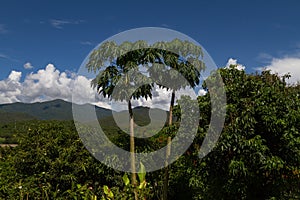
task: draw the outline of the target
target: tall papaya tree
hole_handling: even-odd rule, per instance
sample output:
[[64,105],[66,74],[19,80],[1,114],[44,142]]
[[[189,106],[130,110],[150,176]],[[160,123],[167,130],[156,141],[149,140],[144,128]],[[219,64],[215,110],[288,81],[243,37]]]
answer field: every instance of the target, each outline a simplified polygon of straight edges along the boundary
[[[134,120],[131,101],[133,99],[137,99],[141,97],[147,98],[152,97],[151,91],[152,85],[148,84],[142,85],[138,88],[134,88],[134,85],[147,82],[139,73],[140,58],[143,52],[142,49],[147,47],[147,44],[143,41],[138,41],[134,43],[125,42],[118,46],[114,41],[110,41],[104,43],[97,49],[92,52],[89,58],[89,60],[86,66],[89,71],[99,72],[97,76],[92,80],[91,85],[96,88],[98,93],[106,97],[119,101],[127,101],[129,116],[130,138],[131,172],[132,170],[131,179],[132,185],[136,186],[136,178],[135,155],[134,132]],[[123,85],[118,89],[118,84]],[[137,199],[137,195],[135,191],[135,199]],[[136,77],[142,78],[137,80]]]
[[[166,71],[170,68],[175,70],[179,73],[167,73],[166,76],[168,77],[159,76],[162,70],[162,69],[157,70],[157,67],[151,67],[150,72],[151,76],[161,77],[162,79],[167,80],[170,83],[167,88],[165,85],[157,85],[161,88],[166,88],[171,91],[171,97],[169,109],[168,125],[172,127],[173,121],[173,110],[175,102],[175,92],[185,87],[189,86],[193,88],[199,84],[200,80],[200,73],[205,70],[205,63],[203,62],[203,58],[204,54],[200,46],[188,41],[182,41],[178,39],[175,39],[169,42],[159,42],[154,44],[153,48],[166,49],[168,50],[161,52],[161,61],[166,67]],[[165,200],[168,198],[168,183],[169,179],[168,158],[171,152],[170,145],[166,152],[165,171],[163,186],[163,190],[162,199]],[[168,134],[167,141],[168,145],[171,141],[171,133]],[[186,81],[185,83],[179,81],[182,76]],[[164,82],[163,80],[159,81]]]
[[[99,48],[94,50],[90,55],[88,62],[86,66],[89,71],[93,71],[99,74],[92,81],[92,86],[97,89],[98,93],[106,97],[119,101],[127,101],[128,105],[130,133],[130,143],[132,180],[132,184],[136,185],[135,162],[135,158],[134,154],[135,150],[134,141],[134,120],[131,102],[132,99],[146,98],[152,98],[152,91],[154,84],[149,81],[146,76],[141,74],[141,64],[146,68],[148,76],[155,76],[158,87],[170,89],[172,93],[169,118],[169,125],[172,125],[172,111],[175,100],[175,91],[179,90],[187,86],[195,87],[200,82],[200,71],[204,69],[204,63],[198,58],[203,55],[200,47],[188,41],[183,41],[176,39],[169,42],[157,42],[151,45],[144,41],[130,42],[124,42],[119,45],[112,41],[103,43]],[[168,168],[166,174],[163,199],[167,199]],[[177,83],[178,73],[187,80],[186,83],[189,85],[182,85],[182,82]],[[174,69],[177,73],[167,73],[170,69]],[[167,86],[164,84],[166,80],[172,83]],[[118,89],[117,84],[123,85]],[[170,142],[171,137],[167,138]],[[169,153],[167,152],[167,158]]]

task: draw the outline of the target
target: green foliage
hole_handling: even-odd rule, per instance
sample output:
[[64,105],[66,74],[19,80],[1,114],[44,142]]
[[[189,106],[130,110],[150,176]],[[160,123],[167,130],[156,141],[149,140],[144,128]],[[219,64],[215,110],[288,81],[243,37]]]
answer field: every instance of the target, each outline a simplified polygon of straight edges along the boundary
[[76,197],[80,200],[82,195],[94,196],[93,195],[101,196],[100,187],[106,183],[116,184],[121,183],[120,179],[114,177],[119,174],[112,169],[108,168],[93,158],[83,145],[78,136],[72,122],[59,122],[55,121],[45,122],[36,122],[27,124],[27,132],[19,135],[18,146],[13,148],[1,148],[1,168],[0,197],[14,199],[15,197],[24,198],[43,198],[45,194],[51,199],[70,199]]
[[[131,98],[136,99],[141,97],[152,98],[151,89],[152,91],[153,84],[146,76],[142,74],[139,68],[142,64],[150,75],[158,78],[158,85],[161,87],[165,87],[166,80],[173,83],[167,87],[170,89],[176,90],[183,87],[182,82],[178,85],[176,81],[179,78],[173,73],[168,73],[170,67],[178,71],[189,83],[193,87],[199,83],[200,71],[204,69],[205,65],[200,59],[203,55],[200,47],[188,41],[182,41],[178,39],[174,39],[173,41],[167,42],[157,42],[151,45],[147,44],[147,41],[124,42],[118,46],[114,41],[108,41],[104,43],[97,49],[92,52],[86,65],[87,69],[99,74],[93,79],[92,84],[104,97],[111,97],[114,91],[114,99],[123,101]],[[137,88],[133,87],[133,83],[140,86]],[[122,84],[122,88],[117,87],[118,84]]]
[[140,182],[140,187],[138,188],[142,189],[144,186],[144,184],[146,180],[145,181],[146,171],[145,167],[141,162],[140,165],[140,169],[138,173],[139,180]]
[[[10,110],[13,105],[11,104],[7,105],[0,105],[0,125],[3,125],[19,121],[24,121],[33,120],[36,119],[32,116],[28,114],[20,112],[20,111],[14,109]],[[6,111],[5,107],[9,107],[11,108],[7,111]]]
[[[225,125],[217,145],[205,158],[199,159],[198,153],[209,126],[211,115],[211,107],[210,92],[212,88],[207,88],[209,94],[197,98],[200,111],[198,133],[191,147],[169,167],[169,186],[168,199],[300,199],[300,103],[299,99],[300,89],[299,85],[292,86],[288,85],[278,76],[267,71],[260,74],[249,75],[232,67],[231,69],[219,69],[225,84],[227,100]],[[16,124],[18,128],[14,129],[14,123],[9,126],[15,130],[14,134],[18,140],[18,146],[0,148],[0,199],[102,199],[134,199],[134,187],[130,182],[127,173],[122,173],[107,167],[99,162],[86,150],[77,134],[73,122],[47,121],[31,121]],[[137,192],[141,199],[160,199],[162,191],[164,169],[145,174],[145,169],[141,166],[138,176]],[[167,136],[175,136],[182,118],[179,106],[175,106],[173,112],[177,120],[172,126],[166,126],[156,135],[146,140],[142,139],[136,141],[138,152],[151,151],[158,149],[166,145]],[[107,134],[111,134],[112,141],[124,149],[129,147],[128,138],[116,129],[109,130],[106,126]],[[184,98],[185,102],[189,103],[190,99]]]
[[139,186],[137,187],[131,184],[127,174],[124,174],[122,178],[124,184],[123,189],[115,187],[110,188],[106,185],[103,186],[103,190],[104,194],[102,197],[103,200],[122,199],[133,199],[134,195],[134,190],[137,194],[138,199],[152,199],[153,197],[153,193],[147,185],[149,186],[149,183],[147,183],[145,178],[146,174],[146,170],[143,164],[141,162],[140,164],[140,169],[138,173],[139,181]]
[[[265,71],[260,74],[252,75],[248,75],[243,71],[239,71],[232,66],[230,69],[219,69],[226,87],[227,103],[227,112],[225,125],[217,145],[211,153],[200,161],[197,162],[198,167],[195,169],[191,169],[193,176],[190,180],[190,186],[197,191],[196,199],[269,199],[274,198],[285,199],[290,198],[294,199],[299,198],[300,178],[299,173],[300,167],[300,136],[299,132],[300,108],[300,103],[298,95],[300,90],[288,85],[275,74]],[[204,114],[200,121],[205,132],[207,121],[209,114]],[[202,106],[206,105],[209,106],[205,96],[198,99]]]
[[107,199],[113,199],[114,198],[114,194],[113,193],[108,187],[109,186],[104,185],[103,188],[104,194],[106,195]]

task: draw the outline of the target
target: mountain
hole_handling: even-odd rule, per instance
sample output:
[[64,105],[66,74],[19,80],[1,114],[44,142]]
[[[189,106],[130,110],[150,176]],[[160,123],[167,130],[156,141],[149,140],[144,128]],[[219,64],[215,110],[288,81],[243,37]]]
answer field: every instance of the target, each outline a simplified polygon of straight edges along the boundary
[[[12,136],[12,130],[21,125],[26,121],[31,120],[73,120],[73,107],[78,110],[75,119],[93,126],[96,125],[96,126],[100,125],[104,132],[111,137],[119,135],[121,130],[128,132],[129,124],[129,115],[127,110],[118,112],[103,108],[90,104],[86,104],[80,105],[76,104],[72,105],[72,103],[61,100],[53,100],[53,101],[33,103],[22,103],[20,102],[0,105],[0,143],[16,143]],[[135,135],[144,137],[153,132],[158,132],[165,124],[167,120],[168,112],[163,110],[154,108],[150,110],[148,107],[135,107],[133,110],[134,120],[136,125],[135,128]],[[97,119],[94,119],[95,115],[90,113],[91,109],[96,111]]]
[[[58,99],[58,100],[49,101],[45,102],[29,103],[22,103],[20,102],[8,104],[4,104],[0,105],[0,123],[12,121],[21,121],[34,119],[41,120],[72,120],[73,118],[72,107],[72,103],[62,100]],[[95,108],[97,117],[102,118],[111,115],[111,110],[103,108],[98,107],[90,104],[86,104],[82,105],[75,104],[76,107],[83,108],[83,110],[86,108],[93,107]]]
[[[31,120],[35,119],[38,120],[73,120],[73,113],[72,104],[73,103],[58,99],[53,101],[30,103],[22,103],[20,102],[8,104],[0,104],[0,124],[3,124],[11,122]],[[168,112],[160,109],[151,109],[151,112],[149,113],[150,108],[140,106],[133,109],[134,117],[136,124],[140,126],[145,126],[151,122],[149,114],[151,115],[153,120],[152,124],[165,123]],[[92,109],[90,108],[95,109],[98,120],[102,122],[104,125],[109,126],[115,124],[113,119],[112,112],[110,109],[101,108],[91,104],[84,104],[82,105],[74,104],[75,108],[79,108],[80,112],[77,116],[81,121],[92,122],[96,120],[85,111]],[[121,123],[125,125],[123,126],[128,126],[128,111],[122,111],[118,112],[112,111],[121,119]]]

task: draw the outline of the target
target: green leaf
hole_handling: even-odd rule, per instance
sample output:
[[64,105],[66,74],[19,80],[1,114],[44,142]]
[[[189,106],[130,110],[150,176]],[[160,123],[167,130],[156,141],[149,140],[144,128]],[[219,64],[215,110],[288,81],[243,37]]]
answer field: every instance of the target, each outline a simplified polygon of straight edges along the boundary
[[145,179],[143,182],[141,182],[138,188],[140,189],[144,189],[145,188],[147,183],[146,183]]
[[130,182],[130,181],[127,175],[128,174],[124,174],[122,178],[125,185],[126,187]]
[[108,194],[109,193],[109,189],[107,185],[104,185],[103,188],[105,194]]
[[113,198],[114,197],[113,193],[106,184],[105,186],[104,184],[103,188],[104,192],[109,198]]
[[146,172],[145,167],[142,163],[141,161],[140,164],[140,168],[138,174],[139,179],[140,183],[144,182],[145,180]]

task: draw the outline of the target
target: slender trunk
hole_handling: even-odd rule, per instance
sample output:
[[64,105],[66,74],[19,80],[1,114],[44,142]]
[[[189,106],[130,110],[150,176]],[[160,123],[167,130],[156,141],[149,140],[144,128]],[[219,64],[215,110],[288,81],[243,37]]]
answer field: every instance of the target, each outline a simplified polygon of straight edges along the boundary
[[132,108],[131,104],[131,100],[129,98],[128,104],[128,108],[130,119],[130,149],[131,167],[132,172],[131,175],[131,182],[134,187],[135,200],[138,200],[138,198],[136,190],[136,181],[137,183],[136,176],[135,159],[135,151],[134,134],[134,121]]
[[[168,164],[169,157],[171,153],[171,146],[168,146],[166,151],[165,169],[164,181],[163,184],[163,200],[167,200],[168,190],[169,172],[169,167],[168,169],[169,162]],[[169,113],[168,125],[171,126],[172,124],[173,114],[173,110],[175,99],[175,92],[173,89],[172,93],[170,106]],[[171,138],[172,137],[168,136],[167,141],[167,145],[169,145],[171,142]]]
[[[163,187],[163,198],[161,199],[166,200],[167,200],[168,190],[169,173],[169,166],[168,168],[169,163],[170,162],[168,162],[171,151],[171,147],[169,146],[168,145],[166,152],[165,170],[164,178]],[[170,144],[171,143],[171,139],[170,135],[167,139],[167,144]]]
[[169,126],[172,125],[173,114],[173,110],[175,99],[175,92],[173,89],[172,93],[170,106],[169,111],[169,118],[168,122],[170,122],[168,124]]

